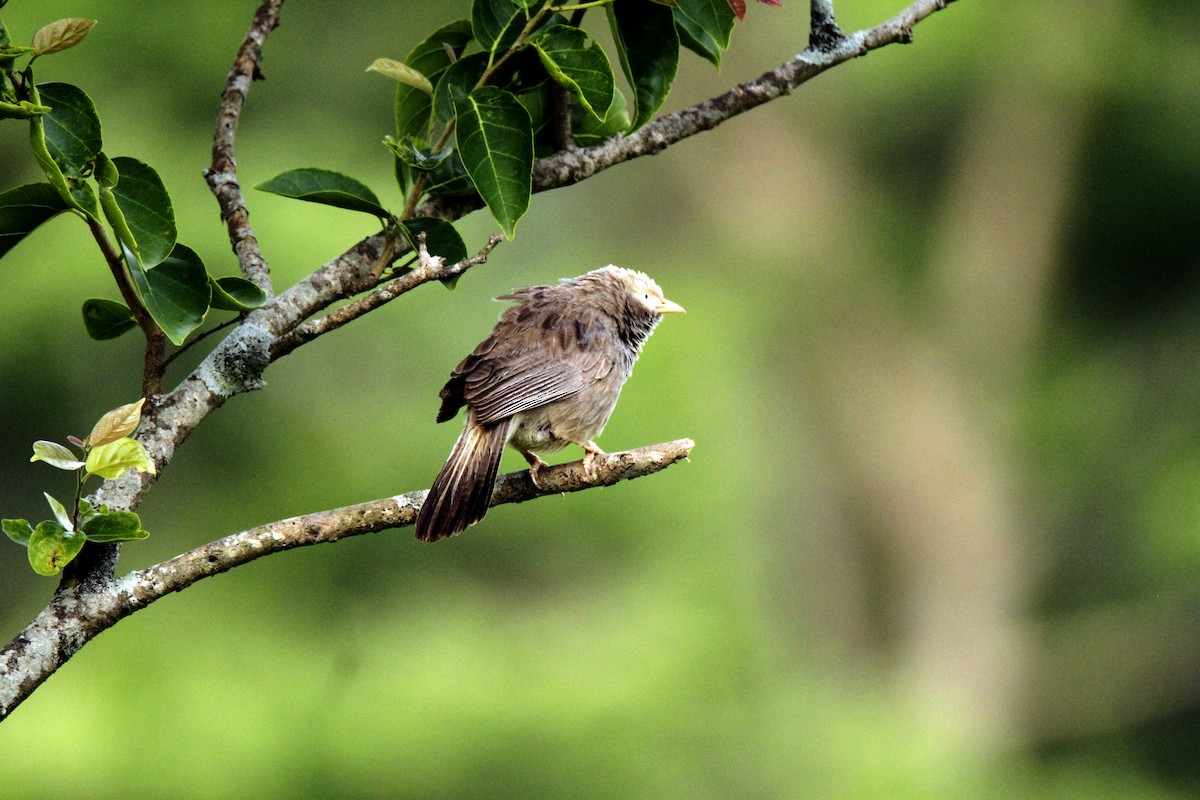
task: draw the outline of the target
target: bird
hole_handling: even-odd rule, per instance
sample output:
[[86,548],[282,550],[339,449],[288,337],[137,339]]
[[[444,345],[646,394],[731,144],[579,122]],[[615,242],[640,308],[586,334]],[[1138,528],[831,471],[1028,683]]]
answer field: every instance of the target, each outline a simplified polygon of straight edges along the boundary
[[514,447],[529,462],[530,478],[538,486],[538,471],[547,465],[535,452],[555,452],[573,443],[584,450],[584,470],[591,475],[595,456],[605,454],[593,441],[605,428],[642,347],[664,314],[683,313],[685,308],[665,298],[658,284],[643,272],[611,265],[554,284],[529,286],[494,299],[516,302],[502,312],[492,332],[453,370],[441,393],[437,423],[453,419],[465,405],[467,412],[463,430],[421,505],[415,524],[415,538],[429,543],[461,532],[486,516],[505,444]]

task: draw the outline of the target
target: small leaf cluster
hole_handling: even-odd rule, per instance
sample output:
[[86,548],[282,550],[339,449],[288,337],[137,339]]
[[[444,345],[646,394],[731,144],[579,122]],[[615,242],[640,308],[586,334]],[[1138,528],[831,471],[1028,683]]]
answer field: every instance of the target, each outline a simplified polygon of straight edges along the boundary
[[[149,321],[177,346],[201,325],[210,308],[243,312],[259,306],[267,299],[260,288],[240,277],[213,278],[194,251],[178,242],[172,202],[156,170],[133,157],[109,157],[103,149],[101,122],[93,101],[82,89],[67,83],[35,83],[33,69],[35,59],[73,47],[86,37],[96,21],[71,17],[51,23],[36,31],[31,47],[14,45],[0,20],[0,119],[28,120],[33,156],[47,180],[0,191],[0,258],[44,222],[67,211],[87,223],[118,280],[124,302],[90,298],[81,307],[86,330],[93,339],[112,339],[138,326],[140,317]],[[17,61],[28,57],[25,67],[18,70]]]
[[[429,252],[456,261],[444,248],[467,254],[460,238],[446,222],[409,219],[422,198],[446,196],[475,197],[484,203],[508,238],[530,205],[534,162],[564,147],[563,120],[573,144],[588,146],[644,126],[664,104],[677,72],[682,47],[719,66],[739,11],[744,14],[744,6],[724,0],[584,0],[570,5],[547,0],[472,0],[470,17],[444,24],[413,47],[403,59],[378,58],[367,68],[397,82],[393,105],[396,132],[383,140],[393,157],[396,180],[407,201],[398,221],[406,236],[415,238],[414,226],[425,230]],[[372,191],[352,178],[322,169],[292,170],[256,187],[275,194],[386,216]],[[612,59],[580,26],[587,10],[603,8],[613,37],[616,59],[633,93],[630,99],[617,87]]]
[[142,528],[138,514],[128,511],[112,511],[105,505],[95,507],[82,496],[83,487],[91,476],[107,479],[117,479],[128,469],[154,474],[155,467],[142,445],[130,436],[139,424],[144,399],[114,409],[102,416],[85,439],[67,438],[73,448],[51,441],[34,442],[32,461],[42,461],[56,468],[76,473],[76,490],[71,510],[48,493],[44,494],[54,517],[32,525],[25,519],[5,519],[0,522],[4,532],[10,539],[26,547],[30,564],[36,573],[49,576],[56,574],[79,553],[85,542],[117,542],[144,539],[150,534]]

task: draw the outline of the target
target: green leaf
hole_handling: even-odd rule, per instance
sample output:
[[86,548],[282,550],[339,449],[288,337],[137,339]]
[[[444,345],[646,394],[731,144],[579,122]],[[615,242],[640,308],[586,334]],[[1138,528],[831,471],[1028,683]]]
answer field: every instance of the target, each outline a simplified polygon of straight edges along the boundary
[[425,189],[426,193],[431,196],[478,196],[478,192],[465,168],[458,152],[453,152],[450,157],[432,171]]
[[109,480],[119,478],[129,468],[155,475],[155,467],[141,443],[131,438],[122,438],[91,449],[88,454],[85,468],[87,472]]
[[30,458],[30,462],[42,461],[56,468],[66,470],[76,470],[84,466],[84,462],[79,459],[76,453],[65,446],[57,443],[44,440],[38,440],[33,445],[34,455]]
[[598,121],[591,115],[580,109],[572,107],[572,132],[575,143],[580,146],[587,146],[601,142],[630,129],[631,122],[625,97],[621,90],[614,91],[613,101],[609,108],[603,121]]
[[634,92],[634,109],[632,129],[639,128],[651,119],[664,102],[677,73],[679,58],[679,40],[671,8],[652,2],[624,0],[605,7],[623,71]]
[[[517,98],[531,118],[531,128],[535,137],[535,153],[537,157],[551,154],[555,148],[551,145],[547,147],[544,153],[542,147],[543,143],[540,135],[552,118],[554,101],[548,80],[534,90],[518,94]],[[578,109],[579,115],[584,118],[591,118],[590,114],[575,103],[570,106],[573,113]]]
[[0,101],[0,119],[10,118],[15,119],[31,119],[45,114],[51,111],[50,107],[24,100],[14,102]]
[[43,494],[47,501],[58,523],[66,530],[73,530],[73,521],[63,505],[52,496],[44,492]]
[[301,168],[287,171],[255,187],[259,190],[282,196],[371,214],[385,219],[390,214],[381,206],[377,197],[371,189],[355,179],[337,172],[315,168]]
[[404,234],[415,251],[417,247],[417,235],[423,232],[426,236],[426,249],[432,255],[442,257],[448,266],[468,258],[468,251],[462,238],[451,223],[440,218],[424,217],[415,217],[404,221],[401,226]]
[[[127,157],[118,157],[105,164],[105,175],[101,190],[102,207],[119,240],[136,255],[143,268],[151,268],[165,260],[176,244],[177,232],[171,200],[161,179],[155,170],[139,160]],[[118,173],[117,183],[109,189],[105,186],[111,176],[110,167]],[[104,202],[103,197],[111,192],[112,203]]]
[[485,86],[458,100],[455,105],[458,120],[456,132],[459,153],[466,171],[506,236],[511,239],[517,222],[528,209],[531,193],[531,175],[533,163],[533,140],[529,115],[512,93]]
[[212,293],[211,307],[218,309],[242,312],[261,307],[267,300],[266,292],[254,283],[243,278],[232,276],[215,279],[210,276],[209,280]]
[[93,427],[86,440],[93,448],[113,442],[131,435],[140,423],[141,411],[146,398],[141,398],[137,401],[120,406],[104,414]]
[[484,51],[491,53],[501,53],[513,45],[529,18],[529,9],[516,7],[511,0],[473,0],[471,10],[471,21],[474,37]]
[[719,67],[722,52],[727,49],[736,17],[726,0],[677,0],[672,9],[681,44]]
[[530,43],[537,51],[542,63],[553,80],[571,92],[588,112],[601,119],[612,102],[614,87],[614,76],[607,57],[596,42],[587,43],[587,34],[581,29],[567,25],[554,25],[531,39]]
[[143,268],[133,253],[126,249],[125,254],[132,279],[143,303],[157,324],[174,344],[179,345],[202,323],[211,301],[211,290],[206,270],[201,260],[190,248],[177,243],[170,256],[152,270]]
[[0,257],[5,254],[30,233],[43,223],[69,208],[57,190],[48,183],[35,183],[15,187],[0,194]]
[[405,137],[400,140],[390,136],[384,136],[384,143],[396,158],[412,169],[423,171],[431,171],[445,161],[453,152],[453,147],[447,146],[435,153],[430,148],[420,147],[412,137]]
[[46,146],[51,157],[67,178],[79,178],[86,175],[89,165],[101,150],[102,146],[101,124],[94,105],[90,98],[80,88],[64,83],[47,83],[36,86],[41,104],[51,106],[51,112],[39,118],[43,126]]
[[15,542],[24,546],[28,546],[29,540],[33,533],[33,529],[29,523],[23,519],[4,519],[0,521],[0,526],[8,537]]
[[35,33],[32,43],[35,57],[63,51],[80,43],[88,34],[97,21],[83,18],[68,18],[58,20],[44,26]]
[[[99,219],[100,211],[94,188],[80,177],[67,177],[75,168],[61,166],[51,151],[51,140],[47,131],[52,129],[56,137],[70,142],[69,130],[64,133],[62,119],[52,125],[51,113],[30,119],[30,144],[37,162],[61,198],[71,207],[95,219]],[[79,90],[64,84],[50,84],[51,87],[68,87],[67,95],[82,94]],[[32,100],[36,105],[41,103],[38,87],[34,87]],[[59,116],[70,117],[70,106],[59,108]],[[97,148],[99,139],[99,121],[95,119],[95,134]],[[85,142],[75,149],[86,150],[89,145]],[[85,121],[80,123],[81,129],[87,129],[90,125]],[[83,95],[83,99],[89,107],[91,101]],[[31,76],[31,67],[25,71]]]
[[414,68],[402,62],[385,58],[377,58],[366,70],[377,72],[402,84],[415,88],[432,96],[433,85],[426,76]]
[[[456,61],[472,38],[470,20],[456,20],[443,26],[413,48],[405,58],[404,63],[426,76],[432,84],[436,84],[442,73]],[[411,136],[423,143],[427,142],[432,104],[430,94],[402,83],[397,85],[394,104],[394,113],[397,137]],[[447,51],[447,46],[454,52],[454,59]]]
[[86,331],[90,338],[99,341],[113,339],[137,327],[136,320],[128,307],[121,303],[104,299],[92,298],[83,302],[82,311]]
[[460,59],[442,73],[436,84],[433,102],[434,117],[438,122],[444,123],[455,117],[455,96],[470,94],[486,70],[488,58],[486,53],[473,53]]
[[27,544],[29,562],[36,573],[47,576],[55,575],[78,554],[86,540],[82,534],[67,530],[56,521],[46,520],[39,523],[32,533]]
[[100,543],[128,541],[144,539],[150,534],[141,527],[140,517],[135,513],[127,511],[115,511],[107,513],[95,515],[81,526],[81,531],[88,541]]

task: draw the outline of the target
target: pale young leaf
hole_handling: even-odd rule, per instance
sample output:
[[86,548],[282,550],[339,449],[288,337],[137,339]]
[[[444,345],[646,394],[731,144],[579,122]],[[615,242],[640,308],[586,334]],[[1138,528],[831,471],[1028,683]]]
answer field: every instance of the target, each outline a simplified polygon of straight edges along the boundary
[[65,18],[45,25],[35,33],[32,44],[35,58],[41,56],[63,51],[77,45],[86,37],[98,20],[82,18]]
[[142,444],[131,438],[121,438],[93,448],[88,453],[85,468],[88,473],[97,475],[105,479],[115,479],[124,474],[125,470],[130,468],[155,475],[155,468]]
[[57,521],[65,530],[70,531],[74,530],[74,526],[70,516],[63,505],[52,496],[44,492],[44,495],[48,502]]
[[84,462],[78,459],[77,455],[67,447],[52,441],[40,440],[33,444],[34,455],[30,458],[30,462],[42,461],[54,467],[65,470],[75,470],[84,466]]
[[146,398],[143,398],[134,403],[123,405],[105,414],[96,424],[86,440],[93,448],[112,442],[130,435],[137,427],[140,421],[140,412]]
[[384,58],[378,58],[367,69],[367,71],[374,71],[405,85],[424,91],[432,96],[434,89],[432,84],[427,77],[417,70],[400,61]]

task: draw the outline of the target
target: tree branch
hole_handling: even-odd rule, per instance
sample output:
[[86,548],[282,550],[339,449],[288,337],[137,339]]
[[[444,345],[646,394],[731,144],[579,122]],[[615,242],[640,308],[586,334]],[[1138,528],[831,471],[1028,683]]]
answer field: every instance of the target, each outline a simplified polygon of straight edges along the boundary
[[[267,553],[412,523],[421,492],[296,518],[250,530],[118,580],[112,577],[118,547],[106,544],[97,551],[96,568],[65,576],[48,607],[0,653],[0,720],[95,635],[156,598]],[[310,332],[296,333],[304,322],[329,305],[363,290],[363,278],[385,253],[388,239],[382,232],[362,240],[250,314],[170,393],[149,398],[137,435],[161,474],[179,445],[215,409],[231,396],[261,387],[263,370],[274,360],[302,343]],[[634,133],[590,147],[567,149],[535,163],[532,188],[537,192],[570,185],[627,160],[659,152],[677,142],[781,96],[833,66],[888,44],[912,41],[912,27],[953,0],[918,0],[880,26],[841,37],[828,50],[811,46],[776,69],[719,96],[656,119]],[[283,0],[263,0],[240,50],[223,93],[213,148],[213,164],[204,174],[226,220],[231,242],[245,276],[269,292],[270,278],[237,181],[232,145],[242,105],[258,66],[267,36],[277,24]],[[687,455],[693,443],[682,441],[597,459],[595,480],[589,480],[577,463],[542,471],[543,490],[533,487],[525,472],[503,476],[492,502],[520,502],[544,494],[599,486],[653,472]],[[114,509],[134,509],[158,476],[129,469],[121,479],[104,483],[93,499]],[[470,264],[420,268],[388,284],[386,292],[408,291],[425,282],[458,274]],[[424,203],[419,213],[453,220],[481,206],[479,201],[437,197]],[[369,299],[347,315],[353,319],[391,299],[385,293]],[[332,315],[313,324],[314,331],[339,319]]]
[[[360,504],[277,521],[222,538],[151,567],[97,584],[60,587],[48,607],[0,652],[0,722],[91,639],[120,620],[164,596],[183,589],[203,579],[273,553],[413,524],[426,492],[422,490]],[[589,474],[581,461],[541,469],[536,487],[525,470],[506,474],[497,479],[491,505],[518,503],[548,495],[612,485],[620,481],[650,475],[688,457],[694,445],[688,438],[594,458]]]
[[279,16],[284,0],[264,0],[255,13],[251,26],[238,52],[222,93],[213,140],[211,167],[204,171],[204,176],[220,207],[222,219],[226,222],[229,239],[244,276],[271,295],[272,289],[268,265],[258,245],[256,233],[249,222],[249,213],[237,178],[234,145],[236,130],[242,108],[252,80],[263,78],[259,68],[266,39],[279,22]]
[[835,47],[844,36],[836,23],[832,4],[832,0],[811,0],[810,9],[810,25],[809,48],[814,50],[827,51]]
[[[308,318],[330,305],[361,290],[361,279],[383,254],[387,236],[381,232],[365,238],[253,312],[172,392],[155,400],[143,413],[143,424],[138,436],[161,473],[178,445],[213,410],[234,394],[262,387],[261,374],[272,361],[299,345],[278,343]],[[881,25],[843,37],[837,48],[827,52],[807,50],[755,80],[683,110],[657,118],[634,133],[592,146],[558,153],[535,163],[533,185],[536,192],[570,185],[632,158],[654,154],[677,142],[781,96],[833,66],[888,44],[912,41],[912,27],[948,5],[953,0],[918,0]],[[113,508],[133,509],[158,476],[129,470],[122,479],[104,483],[99,498]],[[417,214],[455,220],[481,205],[480,201],[460,198],[434,198],[423,203]],[[261,30],[264,38],[270,28],[260,12],[278,7],[282,0],[267,0],[259,10],[252,31]],[[421,282],[447,276],[428,274]]]
[[459,276],[472,267],[486,262],[492,250],[503,240],[501,236],[493,234],[477,254],[454,264],[447,265],[439,260],[430,260],[426,251],[422,250],[423,257],[415,268],[365,296],[318,319],[311,319],[299,325],[288,334],[278,339],[271,349],[271,360],[276,360],[325,333],[335,330],[393,300],[422,284],[435,279],[441,280]]

